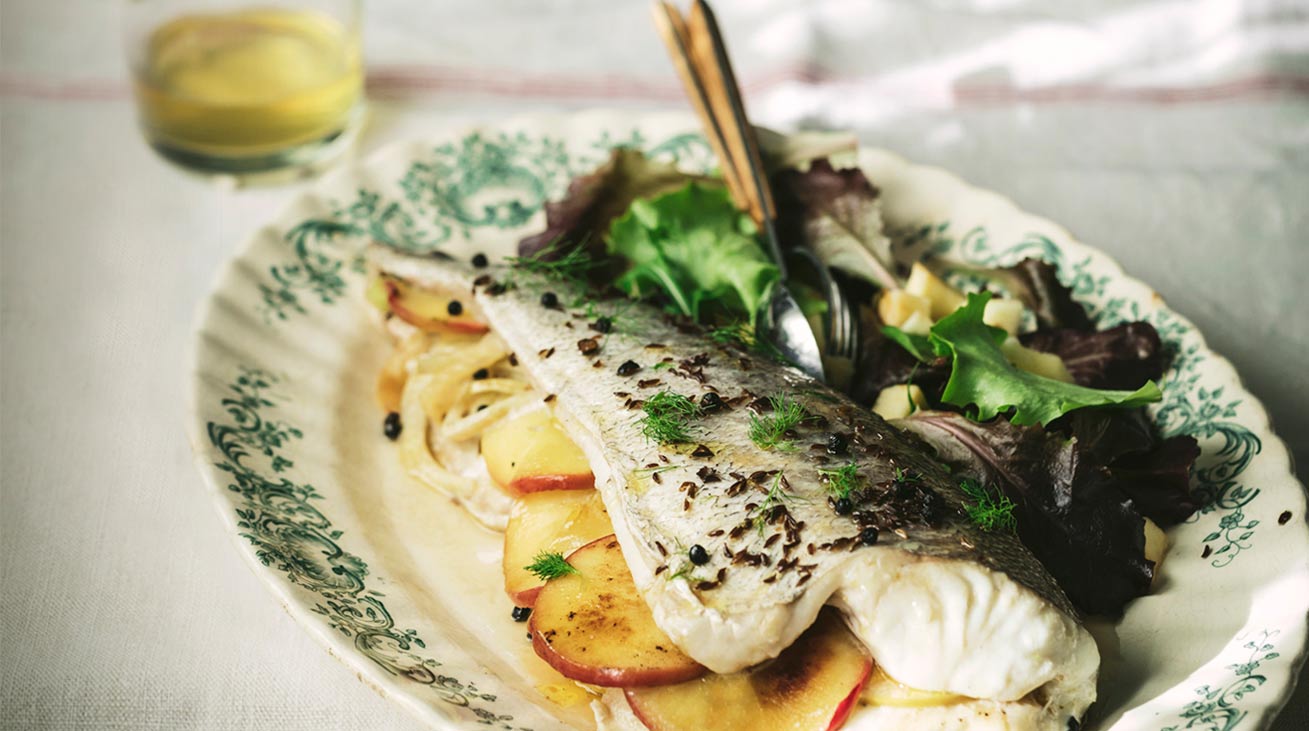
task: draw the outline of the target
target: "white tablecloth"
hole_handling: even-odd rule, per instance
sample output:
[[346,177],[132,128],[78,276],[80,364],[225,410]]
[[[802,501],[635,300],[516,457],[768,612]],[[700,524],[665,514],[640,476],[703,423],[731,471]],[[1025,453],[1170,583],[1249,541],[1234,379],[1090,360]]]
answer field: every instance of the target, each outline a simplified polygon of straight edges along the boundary
[[[414,729],[416,723],[373,693],[295,627],[240,560],[199,483],[183,432],[184,361],[194,312],[220,263],[300,187],[236,190],[184,176],[148,152],[135,129],[118,36],[116,2],[7,0],[0,5],[0,463],[0,723],[6,728],[149,729]],[[1064,225],[1153,285],[1235,363],[1304,465],[1309,457],[1309,7],[1301,2],[962,0],[800,3],[719,1],[719,9],[757,120],[776,126],[850,126],[871,144],[950,169]],[[362,153],[455,119],[494,119],[511,112],[590,106],[669,107],[683,103],[643,2],[467,0],[430,2],[368,2],[365,34],[373,115],[359,145]],[[1309,729],[1309,694],[1299,693],[1277,730]]]

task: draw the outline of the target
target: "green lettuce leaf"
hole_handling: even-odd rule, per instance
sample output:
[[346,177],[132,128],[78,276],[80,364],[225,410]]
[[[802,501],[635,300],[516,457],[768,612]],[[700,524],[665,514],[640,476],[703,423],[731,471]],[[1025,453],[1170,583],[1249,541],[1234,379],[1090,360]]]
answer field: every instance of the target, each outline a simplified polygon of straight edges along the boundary
[[630,266],[616,281],[617,286],[635,298],[664,294],[675,310],[703,322],[709,314],[724,315],[730,320],[753,322],[773,283],[780,277],[776,266],[771,263],[758,242],[753,221],[736,209],[725,189],[692,183],[675,191],[633,201],[627,212],[610,225],[607,243],[609,252],[626,258]]
[[712,179],[685,174],[669,163],[650,159],[634,149],[619,147],[611,151],[610,158],[594,170],[572,179],[564,198],[544,204],[547,222],[545,229],[519,241],[519,257],[545,256],[551,258],[563,255],[576,246],[587,248],[592,255],[601,254],[600,242],[613,221],[627,211],[633,201],[645,197],[652,197],[681,188],[692,180],[709,183]]
[[[963,408],[976,407],[975,419],[986,422],[1001,412],[1013,411],[1010,420],[1017,425],[1046,424],[1074,410],[1089,407],[1136,407],[1160,400],[1162,394],[1154,381],[1148,381],[1136,391],[1100,390],[1053,380],[1021,370],[1010,364],[999,348],[1007,336],[1004,330],[986,325],[981,318],[991,294],[969,294],[966,304],[933,325],[928,338],[934,354],[952,358],[952,371],[942,395],[943,402]],[[921,340],[889,327],[886,333],[922,360],[927,360],[921,350]]]
[[917,359],[925,363],[929,363],[936,359],[931,341],[929,337],[906,332],[897,327],[887,325],[882,328],[883,334],[898,344]]

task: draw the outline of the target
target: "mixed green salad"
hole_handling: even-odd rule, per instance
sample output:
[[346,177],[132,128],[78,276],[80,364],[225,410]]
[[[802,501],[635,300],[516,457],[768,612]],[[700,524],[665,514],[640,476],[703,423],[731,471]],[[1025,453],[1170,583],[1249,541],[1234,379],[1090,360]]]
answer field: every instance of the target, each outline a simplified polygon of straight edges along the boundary
[[[1130,600],[1148,592],[1162,556],[1163,529],[1188,518],[1198,507],[1189,489],[1189,472],[1200,450],[1191,436],[1160,437],[1144,407],[1158,400],[1167,355],[1153,326],[1139,321],[1100,331],[1050,264],[1030,258],[1006,268],[980,269],[942,260],[916,261],[913,252],[898,250],[883,232],[878,191],[858,168],[839,169],[820,157],[802,169],[781,169],[771,179],[778,206],[777,226],[786,245],[805,246],[847,277],[859,308],[864,342],[849,393],[899,428],[917,434],[954,469],[987,529],[1015,531],[1082,611],[1116,617]],[[518,262],[615,287],[703,326],[711,337],[767,349],[753,335],[756,316],[779,277],[750,218],[735,207],[720,178],[687,174],[628,149],[617,149],[602,167],[573,181],[563,199],[547,205],[546,229],[520,242]],[[947,283],[956,269],[987,283],[983,291],[962,293]],[[801,297],[807,312],[820,312],[825,304],[810,294]]]

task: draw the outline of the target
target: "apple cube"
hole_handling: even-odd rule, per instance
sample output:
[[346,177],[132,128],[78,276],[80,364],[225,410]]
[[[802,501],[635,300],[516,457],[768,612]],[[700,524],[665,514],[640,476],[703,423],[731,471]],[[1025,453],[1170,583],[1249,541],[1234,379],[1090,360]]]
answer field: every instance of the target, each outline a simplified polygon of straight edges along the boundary
[[506,420],[486,430],[481,438],[481,452],[493,481],[507,489],[520,494],[542,491],[590,489],[594,487],[594,479],[588,459],[546,409],[538,409]]
[[615,536],[609,535],[577,549],[566,559],[579,572],[550,580],[537,595],[529,626],[535,653],[563,675],[577,681],[605,687],[630,687],[679,683],[702,675],[706,669],[681,651],[655,623],[650,609],[636,588]]
[[905,291],[929,301],[930,307],[930,315],[933,320],[938,320],[952,313],[965,303],[964,295],[946,283],[921,263],[915,262],[905,285]]
[[925,395],[919,386],[912,384],[897,384],[881,389],[872,407],[872,411],[887,420],[899,419],[907,417],[915,411],[928,409],[929,405]]
[[982,319],[985,324],[1003,329],[1010,335],[1016,335],[1021,325],[1024,312],[1024,305],[1018,300],[1005,298],[995,299],[993,298],[986,303]]
[[927,319],[930,325],[931,301],[924,297],[901,290],[889,290],[882,293],[877,304],[878,315],[883,324],[898,327],[903,326],[914,314]]
[[1067,383],[1075,382],[1063,362],[1058,355],[1034,350],[1023,345],[1014,337],[1010,335],[1000,346],[1001,351],[1009,362],[1017,368],[1043,377]]
[[850,634],[835,610],[825,609],[813,626],[775,659],[743,671],[726,675],[713,674],[685,683],[649,688],[629,688],[624,691],[633,712],[651,731],[698,731],[709,727],[719,731],[823,731],[839,728],[852,712],[872,669],[872,662],[861,644]]
[[517,606],[532,606],[544,582],[525,568],[542,551],[568,555],[578,548],[599,538],[613,534],[613,527],[599,495],[595,491],[553,490],[527,494],[515,500],[505,533],[503,568],[506,593]]

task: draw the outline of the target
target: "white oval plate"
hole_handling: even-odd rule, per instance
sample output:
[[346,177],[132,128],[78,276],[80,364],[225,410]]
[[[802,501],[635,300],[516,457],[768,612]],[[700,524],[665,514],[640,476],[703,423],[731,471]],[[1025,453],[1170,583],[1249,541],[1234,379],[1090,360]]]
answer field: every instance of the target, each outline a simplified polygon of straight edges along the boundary
[[[534,656],[501,588],[499,536],[478,527],[449,501],[411,481],[398,470],[373,397],[373,384],[388,343],[362,303],[361,245],[371,238],[414,249],[440,248],[456,256],[510,254],[519,237],[542,226],[541,204],[562,193],[572,175],[594,168],[616,144],[635,146],[693,169],[706,169],[711,156],[688,116],[600,113],[529,118],[394,147],[298,199],[275,223],[260,230],[224,272],[198,319],[190,425],[198,462],[226,524],[255,570],[299,622],[367,681],[438,729],[545,729],[593,725],[585,704],[564,708],[544,700],[539,688],[555,681]],[[885,151],[862,151],[859,163],[883,191],[887,224],[900,240],[929,238],[935,250],[972,261],[1009,263],[1034,254],[1052,262],[1103,327],[1134,318],[1153,322],[1174,357],[1155,416],[1165,434],[1193,433],[1204,448],[1193,482],[1209,506],[1173,532],[1159,592],[1132,603],[1105,652],[1101,697],[1091,727],[1119,731],[1263,729],[1285,701],[1301,664],[1309,602],[1309,543],[1303,490],[1290,473],[1287,451],[1270,430],[1265,410],[1243,388],[1229,363],[1206,348],[1198,331],[1102,253],[1076,242],[1065,230],[939,170],[911,164]]]

